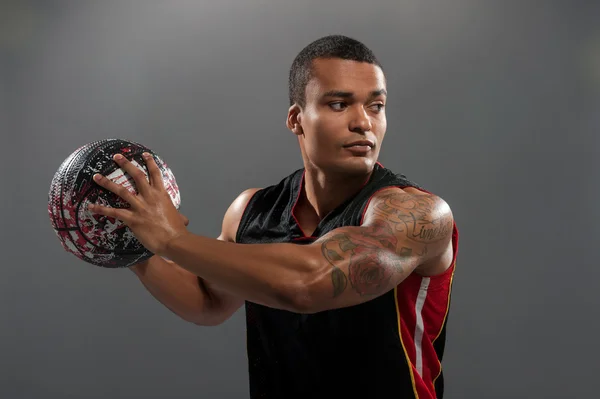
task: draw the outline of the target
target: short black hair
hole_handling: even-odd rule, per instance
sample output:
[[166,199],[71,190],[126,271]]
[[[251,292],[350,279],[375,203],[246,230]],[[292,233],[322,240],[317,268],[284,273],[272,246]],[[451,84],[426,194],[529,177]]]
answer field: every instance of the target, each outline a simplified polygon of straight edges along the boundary
[[364,62],[376,65],[383,70],[382,66],[373,53],[368,47],[359,41],[349,37],[341,35],[329,35],[316,40],[309,44],[303,49],[299,53],[294,60],[290,69],[288,84],[289,98],[290,106],[296,103],[302,107],[305,107],[305,89],[311,77],[313,64],[313,60],[320,58],[336,58],[360,62]]

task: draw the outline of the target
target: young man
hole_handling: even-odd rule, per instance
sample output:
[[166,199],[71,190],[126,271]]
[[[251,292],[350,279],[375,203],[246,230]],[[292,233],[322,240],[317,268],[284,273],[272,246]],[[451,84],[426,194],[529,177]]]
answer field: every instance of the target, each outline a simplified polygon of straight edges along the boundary
[[130,209],[113,209],[94,206],[92,211],[123,220],[145,246],[157,256],[132,268],[147,289],[163,304],[186,320],[204,326],[221,324],[245,303],[246,307],[250,389],[252,398],[324,397],[327,393],[340,397],[383,398],[443,398],[441,364],[458,236],[450,208],[443,200],[376,162],[386,130],[386,81],[381,66],[371,51],[358,41],[342,36],[328,36],[311,43],[294,59],[289,78],[290,102],[286,125],[297,137],[305,166],[269,188],[245,190],[228,208],[218,240],[188,233],[185,220],[172,205],[153,157],[146,157],[150,180],[126,159],[117,155],[114,160],[135,179],[138,196],[98,175],[97,183],[131,203]]

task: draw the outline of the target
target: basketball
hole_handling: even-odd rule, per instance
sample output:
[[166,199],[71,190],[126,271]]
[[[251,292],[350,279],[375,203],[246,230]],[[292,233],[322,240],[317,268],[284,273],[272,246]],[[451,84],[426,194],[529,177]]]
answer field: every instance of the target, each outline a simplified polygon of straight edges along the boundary
[[48,196],[48,211],[52,227],[65,250],[82,260],[93,265],[108,268],[122,268],[131,266],[150,258],[153,254],[144,247],[135,237],[132,232],[122,221],[96,214],[88,210],[88,204],[95,204],[116,208],[128,208],[129,204],[113,193],[98,185],[93,179],[94,174],[99,173],[116,183],[124,186],[132,192],[137,192],[134,180],[113,161],[113,154],[120,153],[148,176],[148,171],[142,156],[144,151],[152,155],[162,173],[164,185],[170,196],[175,207],[179,209],[181,202],[180,194],[174,174],[163,160],[150,149],[138,143],[119,139],[106,139],[87,144],[77,149],[63,161],[53,177]]

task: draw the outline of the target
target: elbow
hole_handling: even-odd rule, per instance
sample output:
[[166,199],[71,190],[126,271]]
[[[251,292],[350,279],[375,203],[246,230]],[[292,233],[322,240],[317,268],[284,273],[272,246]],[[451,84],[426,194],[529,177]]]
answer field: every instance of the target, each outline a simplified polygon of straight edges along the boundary
[[281,284],[277,290],[275,300],[279,308],[293,312],[303,314],[309,314],[316,313],[321,310],[317,306],[319,302],[317,298],[316,291],[317,284],[315,279],[307,276],[303,278],[296,278],[284,284]]
[[218,324],[213,321],[206,318],[204,314],[200,314],[196,312],[189,312],[187,313],[178,313],[177,315],[184,321],[188,323],[200,326],[214,326]]
[[213,320],[201,319],[199,320],[185,320],[188,321],[188,322],[197,326],[206,327],[214,327],[223,324],[224,320]]
[[208,317],[205,315],[196,315],[189,317],[182,317],[183,320],[187,322],[198,326],[205,327],[213,327],[218,326],[222,324],[227,320],[226,318]]
[[299,283],[298,284],[290,285],[286,288],[284,292],[280,292],[278,296],[278,301],[282,309],[301,314],[306,314],[315,313],[314,306],[314,302],[308,288]]
[[228,318],[228,317],[221,312],[217,312],[212,309],[205,307],[201,309],[192,309],[186,312],[179,313],[178,316],[183,320],[187,322],[198,326],[207,327],[212,327],[220,325],[224,323]]

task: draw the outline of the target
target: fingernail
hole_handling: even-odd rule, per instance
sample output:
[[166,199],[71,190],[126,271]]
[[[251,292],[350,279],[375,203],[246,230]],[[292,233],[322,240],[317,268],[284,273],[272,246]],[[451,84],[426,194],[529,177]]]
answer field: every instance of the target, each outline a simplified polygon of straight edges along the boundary
[[99,181],[100,180],[102,176],[99,174],[95,174],[93,177],[93,178],[95,181]]
[[150,156],[150,154],[148,152],[144,152],[142,155],[144,156],[142,157],[149,158]]
[[120,160],[124,157],[120,154],[115,154],[113,158],[116,160]]

